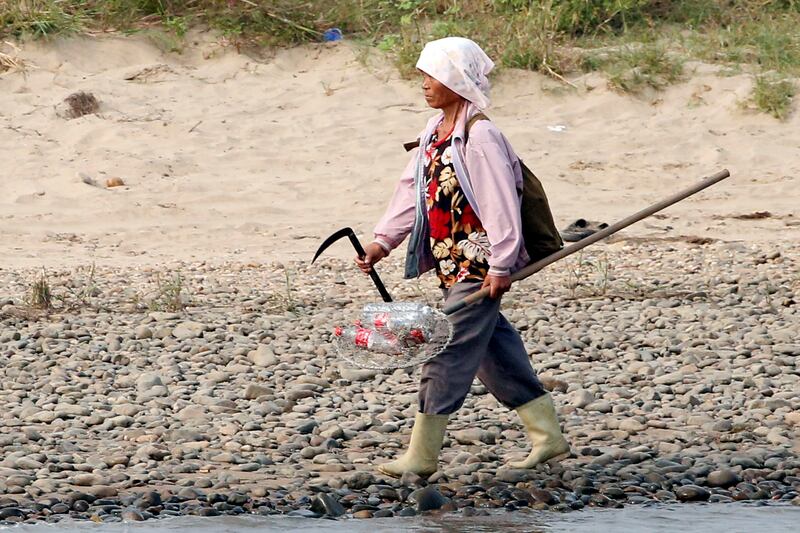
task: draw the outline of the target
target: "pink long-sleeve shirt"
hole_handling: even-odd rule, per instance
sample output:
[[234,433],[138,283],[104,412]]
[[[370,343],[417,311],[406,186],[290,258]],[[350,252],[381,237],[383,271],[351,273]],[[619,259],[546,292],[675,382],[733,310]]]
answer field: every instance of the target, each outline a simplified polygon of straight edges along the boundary
[[[520,211],[522,175],[519,159],[505,137],[491,121],[481,120],[474,123],[470,129],[468,142],[464,143],[464,129],[470,117],[479,112],[472,104],[467,104],[457,120],[453,133],[453,145],[457,150],[463,165],[455,164],[456,175],[467,199],[481,222],[490,242],[489,274],[503,276],[522,268],[529,262],[522,235]],[[417,162],[421,151],[417,148],[413,152],[397,186],[387,209],[374,230],[375,241],[388,252],[400,245],[412,230],[417,212],[417,190],[415,183],[420,166]],[[423,141],[429,137],[442,118],[440,114],[431,118],[419,138]]]

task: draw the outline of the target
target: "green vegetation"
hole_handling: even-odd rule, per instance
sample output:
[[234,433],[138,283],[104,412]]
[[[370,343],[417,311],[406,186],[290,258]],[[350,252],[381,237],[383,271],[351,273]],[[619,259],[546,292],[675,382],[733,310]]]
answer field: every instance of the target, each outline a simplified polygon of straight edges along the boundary
[[45,313],[92,308],[99,308],[94,298],[101,293],[97,282],[95,265],[93,262],[90,266],[77,268],[67,273],[54,272],[50,276],[44,268],[29,285],[23,300],[29,311],[40,311]]
[[270,312],[274,313],[283,312],[287,312],[297,314],[299,310],[297,302],[294,297],[290,273],[288,268],[284,265],[280,263],[279,267],[283,269],[285,281],[285,293],[275,292],[270,294],[266,303],[266,309]]
[[180,51],[188,28],[200,26],[218,31],[228,43],[240,49],[288,46],[320,40],[325,29],[338,26],[348,38],[376,47],[390,55],[404,75],[413,75],[417,55],[426,40],[451,35],[469,36],[481,44],[500,66],[536,70],[562,80],[573,71],[601,70],[608,74],[611,86],[621,91],[636,93],[649,88],[657,90],[682,78],[684,61],[695,59],[721,64],[730,72],[742,69],[756,76],[753,103],[761,110],[785,118],[791,105],[792,82],[777,83],[773,80],[800,77],[800,0],[185,0],[7,0],[0,3],[0,38],[46,38],[55,35],[114,29],[123,32],[151,32],[165,49]]
[[791,108],[792,99],[796,93],[796,87],[793,81],[785,79],[777,79],[775,75],[763,74],[755,77],[754,87],[752,97],[752,102],[758,109],[768,113],[779,119],[784,119],[788,115]]
[[683,58],[678,55],[667,50],[665,46],[653,43],[637,43],[628,45],[600,54],[586,53],[582,58],[582,66],[584,70],[602,70],[608,73],[609,83],[613,88],[624,92],[639,93],[646,87],[658,90],[683,78]]
[[43,268],[40,276],[32,283],[26,296],[26,304],[35,309],[48,310],[52,308],[53,304],[53,294],[45,271]]
[[176,273],[170,278],[163,280],[160,275],[156,275],[156,291],[145,300],[147,308],[151,311],[178,312],[183,310],[185,306],[185,292],[184,281],[180,273]]

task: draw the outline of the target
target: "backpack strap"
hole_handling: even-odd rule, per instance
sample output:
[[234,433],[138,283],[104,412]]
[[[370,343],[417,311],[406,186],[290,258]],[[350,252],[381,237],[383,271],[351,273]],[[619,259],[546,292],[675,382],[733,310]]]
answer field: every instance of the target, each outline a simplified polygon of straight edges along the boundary
[[471,117],[465,126],[464,140],[465,144],[468,140],[470,130],[474,124],[478,121],[483,120],[490,120],[488,116],[481,112],[479,112]]
[[[469,132],[472,127],[477,121],[482,120],[491,120],[483,113],[477,113],[469,119],[465,126],[464,140],[466,145],[469,136]],[[420,146],[420,139],[416,139],[415,141],[408,142],[403,144],[405,151],[408,152]]]

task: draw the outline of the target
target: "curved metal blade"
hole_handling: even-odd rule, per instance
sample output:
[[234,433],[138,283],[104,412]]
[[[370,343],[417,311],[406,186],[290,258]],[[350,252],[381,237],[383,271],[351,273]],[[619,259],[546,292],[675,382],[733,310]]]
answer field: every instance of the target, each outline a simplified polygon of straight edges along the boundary
[[[357,255],[362,258],[365,256],[365,251],[358,239],[354,231],[349,227],[345,227],[332,234],[321,244],[312,260],[312,264],[318,258],[320,254],[332,244],[343,237],[348,237],[356,251]],[[369,274],[380,294],[385,302],[391,302],[392,299],[374,267],[373,266]]]
[[312,263],[331,245],[335,242],[344,237],[350,237],[350,235],[355,235],[354,231],[350,227],[346,227],[337,231],[324,240],[316,252],[313,259],[312,258]]

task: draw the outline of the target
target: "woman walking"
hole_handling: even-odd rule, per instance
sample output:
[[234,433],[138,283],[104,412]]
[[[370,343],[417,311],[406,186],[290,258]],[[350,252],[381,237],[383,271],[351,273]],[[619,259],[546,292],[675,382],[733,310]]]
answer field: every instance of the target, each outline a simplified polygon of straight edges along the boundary
[[502,133],[488,120],[473,120],[490,103],[488,74],[495,65],[478,45],[469,39],[451,37],[427,43],[416,65],[423,77],[422,89],[428,106],[442,111],[428,122],[382,219],[376,227],[374,241],[365,248],[366,256],[355,261],[365,273],[409,236],[405,275],[409,279],[435,269],[446,301],[457,301],[485,286],[490,288],[490,297],[450,315],[454,337],[445,349],[422,367],[418,409],[408,451],[398,459],[377,467],[384,474],[400,477],[405,471],[427,476],[436,471],[448,418],[461,407],[476,376],[502,404],[517,411],[534,446],[526,460],[509,465],[516,468],[533,468],[536,464],[568,454],[569,446],[562,435],[550,395],[543,388],[531,366],[521,337],[499,311],[501,296],[511,287],[510,274],[529,263],[522,235],[520,213],[521,172],[519,159]]

